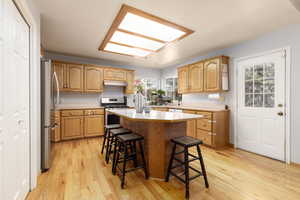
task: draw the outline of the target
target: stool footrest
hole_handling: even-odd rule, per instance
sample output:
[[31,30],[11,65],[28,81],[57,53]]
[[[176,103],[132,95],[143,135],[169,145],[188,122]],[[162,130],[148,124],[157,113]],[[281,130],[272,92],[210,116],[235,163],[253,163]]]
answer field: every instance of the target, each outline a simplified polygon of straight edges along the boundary
[[170,172],[171,176],[172,175],[182,182],[185,183],[185,180],[181,178],[181,177],[171,171]]

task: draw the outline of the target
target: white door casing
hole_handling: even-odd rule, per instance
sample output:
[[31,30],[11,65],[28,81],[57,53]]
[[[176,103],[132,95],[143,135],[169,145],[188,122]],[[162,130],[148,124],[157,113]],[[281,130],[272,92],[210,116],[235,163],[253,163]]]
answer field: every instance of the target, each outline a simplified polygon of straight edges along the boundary
[[[280,51],[276,51],[254,57],[239,60],[236,65],[238,71],[237,84],[237,98],[236,127],[236,147],[283,161],[286,160],[285,153],[286,136],[285,133],[285,122],[286,94],[285,90],[286,74],[286,54],[284,49]],[[284,115],[279,115],[281,113]]]
[[0,91],[0,130],[0,151],[0,161],[2,169],[0,171],[1,182],[0,183],[1,188],[0,199],[24,199],[29,191],[30,175],[30,145],[29,141],[30,137],[29,121],[30,117],[29,112],[29,97],[30,93],[29,86],[30,82],[29,77],[30,68],[29,59],[29,27],[22,17],[12,0],[0,0],[2,6],[3,20],[1,24],[1,33],[0,37],[1,42],[1,56]]

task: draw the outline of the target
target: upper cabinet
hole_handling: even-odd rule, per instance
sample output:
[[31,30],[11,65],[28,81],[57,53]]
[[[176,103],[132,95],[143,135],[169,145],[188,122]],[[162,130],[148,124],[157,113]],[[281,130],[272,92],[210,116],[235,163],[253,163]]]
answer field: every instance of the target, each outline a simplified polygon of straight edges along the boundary
[[189,91],[192,92],[203,92],[204,88],[204,79],[203,66],[204,66],[203,62],[198,62],[200,63],[193,64],[189,66]]
[[89,93],[94,92],[103,92],[104,88],[104,83],[103,85],[104,80],[122,81],[127,82],[127,86],[125,89],[125,94],[130,94],[134,93],[134,71],[132,70],[115,68],[107,67],[92,65],[87,65],[70,63],[58,61],[52,61],[52,70],[56,73],[58,81],[60,91],[85,92]]
[[67,68],[66,66],[67,72],[66,71],[67,79],[67,89],[71,91],[82,91],[84,87],[83,88],[84,78],[84,70],[83,65],[73,64],[67,64]]
[[178,69],[178,92],[181,93],[185,93],[189,92],[189,69],[187,65],[186,67],[182,67]]
[[109,68],[105,68],[104,71],[104,80],[111,80],[122,81],[126,81],[126,71],[122,69]]
[[191,93],[212,92],[221,92],[228,91],[229,87],[228,68],[229,58],[225,56],[219,56],[192,64],[191,65],[182,67],[178,69],[178,93]]
[[133,94],[134,92],[134,71],[127,71],[126,74],[127,85],[125,93],[128,94]]
[[86,66],[85,69],[85,92],[103,92],[103,68],[92,66]]

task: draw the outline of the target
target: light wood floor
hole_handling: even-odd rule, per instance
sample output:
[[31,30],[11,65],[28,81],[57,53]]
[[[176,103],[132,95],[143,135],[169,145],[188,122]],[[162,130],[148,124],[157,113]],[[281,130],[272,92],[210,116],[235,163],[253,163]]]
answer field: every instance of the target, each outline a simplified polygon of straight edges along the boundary
[[[118,177],[111,174],[111,165],[106,165],[100,152],[100,143],[102,140],[98,138],[78,140],[67,142],[59,143],[54,146],[54,159],[52,168],[46,173],[43,173],[38,180],[38,187],[28,195],[28,200],[100,200],[104,199],[111,200],[130,200],[154,199],[161,200],[168,199],[172,200],[179,199],[184,199],[184,185],[173,178],[167,183],[155,180],[145,180],[142,171],[131,172],[126,175],[126,186],[124,190],[120,189],[120,182]],[[286,200],[300,200],[300,166],[289,165],[250,153],[244,151],[231,149],[216,151],[203,147],[203,153],[208,175],[208,179],[210,184],[210,188],[206,190],[202,177],[195,179],[190,185],[190,199],[204,200],[225,200],[229,199],[234,200],[267,200],[271,199]],[[195,162],[194,167],[199,167],[199,162]]]

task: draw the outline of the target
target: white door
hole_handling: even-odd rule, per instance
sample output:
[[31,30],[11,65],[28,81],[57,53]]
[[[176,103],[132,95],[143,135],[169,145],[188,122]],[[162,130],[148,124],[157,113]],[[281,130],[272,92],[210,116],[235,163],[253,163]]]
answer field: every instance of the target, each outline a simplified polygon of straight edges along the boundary
[[0,80],[0,179],[1,177],[0,186],[0,199],[13,200],[25,199],[26,195],[29,190],[29,170],[30,160],[29,127],[29,65],[29,28],[15,6],[12,0],[0,0],[0,13],[2,16],[0,32],[0,51],[1,55]]
[[285,78],[285,51],[278,51],[276,52],[239,61],[237,65],[238,69],[238,99],[237,122],[237,147],[249,151],[283,161],[285,160]]

